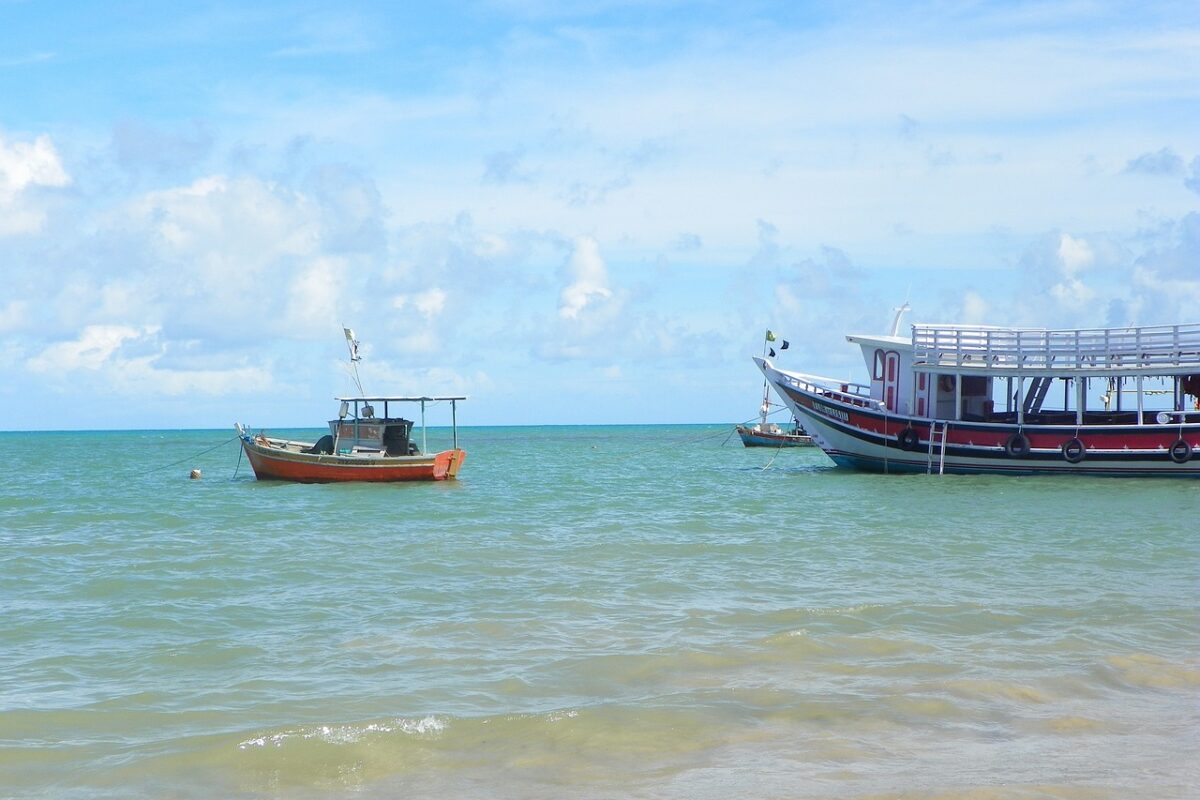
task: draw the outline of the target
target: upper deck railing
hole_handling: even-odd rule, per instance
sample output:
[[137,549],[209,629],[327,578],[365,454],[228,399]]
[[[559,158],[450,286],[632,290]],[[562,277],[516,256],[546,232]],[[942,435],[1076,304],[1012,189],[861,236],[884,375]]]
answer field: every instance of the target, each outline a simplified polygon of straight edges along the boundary
[[973,372],[1030,373],[1084,372],[1089,373],[1177,374],[1200,373],[1200,323],[1104,329],[1083,329],[1063,330],[996,328],[977,326],[913,325],[914,367],[922,371],[935,371],[940,368]]

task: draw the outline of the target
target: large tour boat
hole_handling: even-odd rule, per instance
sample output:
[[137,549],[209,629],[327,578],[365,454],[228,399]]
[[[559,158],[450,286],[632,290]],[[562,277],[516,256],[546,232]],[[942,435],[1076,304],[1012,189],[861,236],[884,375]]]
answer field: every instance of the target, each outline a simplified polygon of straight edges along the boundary
[[909,338],[898,335],[904,308],[897,311],[890,335],[849,335],[846,340],[860,347],[871,379],[861,384],[776,368],[768,358],[754,358],[770,385],[826,454],[839,466],[882,472],[1200,476],[1200,324],[1060,330],[953,325],[914,324]]
[[[267,435],[261,431],[254,433],[240,423],[234,424],[244,451],[258,480],[281,480],[305,483],[430,481],[455,479],[467,455],[458,445],[456,405],[466,396],[363,396],[356,365],[360,358],[353,331],[347,328],[345,333],[359,396],[339,397],[339,418],[328,421],[329,433],[312,442],[298,441]],[[428,454],[425,420],[427,405],[446,403],[450,404],[452,448]],[[391,412],[397,404],[416,404],[420,410],[420,445],[413,437],[413,421]]]

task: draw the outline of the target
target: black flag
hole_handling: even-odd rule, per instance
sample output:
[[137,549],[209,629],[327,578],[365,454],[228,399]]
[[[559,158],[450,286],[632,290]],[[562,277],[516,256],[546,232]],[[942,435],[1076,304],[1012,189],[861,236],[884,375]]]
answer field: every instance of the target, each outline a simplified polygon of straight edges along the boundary
[[769,357],[775,358],[774,357],[776,356],[776,352],[773,348],[769,348]]
[[780,350],[784,350],[788,349],[789,343],[787,340],[783,340]]

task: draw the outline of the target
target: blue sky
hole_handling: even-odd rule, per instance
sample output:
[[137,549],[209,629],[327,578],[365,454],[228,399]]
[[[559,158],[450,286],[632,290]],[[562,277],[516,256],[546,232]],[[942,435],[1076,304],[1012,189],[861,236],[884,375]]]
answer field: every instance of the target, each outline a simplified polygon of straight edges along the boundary
[[0,399],[6,429],[318,426],[333,409],[332,396],[350,391],[341,324],[352,326],[363,343],[362,378],[368,393],[464,393],[463,424],[734,422],[754,417],[762,380],[750,361],[769,326],[791,342],[783,366],[842,377],[861,375],[860,359],[843,334],[885,331],[893,308],[908,297],[914,321],[1063,327],[1200,322],[1200,7],[1195,3],[886,3],[480,2],[451,4],[340,3],[88,3],[0,1]]

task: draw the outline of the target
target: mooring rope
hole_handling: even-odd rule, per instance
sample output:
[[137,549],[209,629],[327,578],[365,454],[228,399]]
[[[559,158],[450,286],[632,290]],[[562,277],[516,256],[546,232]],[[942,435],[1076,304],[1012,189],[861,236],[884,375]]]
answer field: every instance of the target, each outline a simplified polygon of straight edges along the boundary
[[775,448],[775,452],[770,459],[766,465],[761,468],[762,471],[765,471],[770,468],[781,450],[784,448],[781,444]]
[[234,474],[231,478],[231,481],[236,479],[238,472],[240,468],[240,465],[245,448],[240,446],[238,449],[238,459]]
[[191,460],[204,455],[227,445],[234,441],[237,441],[240,437],[237,435],[218,444],[199,452],[174,462],[151,468],[148,472],[151,473],[177,466]]

